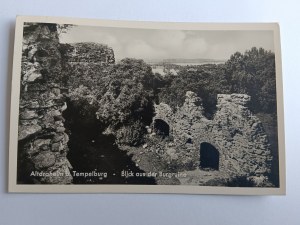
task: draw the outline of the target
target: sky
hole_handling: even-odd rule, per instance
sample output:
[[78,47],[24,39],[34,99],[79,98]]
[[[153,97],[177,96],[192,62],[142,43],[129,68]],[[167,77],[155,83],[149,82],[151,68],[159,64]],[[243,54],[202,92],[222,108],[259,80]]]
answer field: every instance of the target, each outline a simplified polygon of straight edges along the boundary
[[113,48],[115,55],[117,61],[127,57],[148,60],[177,59],[183,58],[186,59],[194,59],[198,58],[205,59],[228,60],[231,55],[237,51],[243,52],[254,47],[263,47],[264,49],[274,51],[273,31],[216,31],[182,30],[167,30],[147,29],[125,28],[102,27],[86,26],[76,26],[71,28],[65,33],[60,35],[60,43],[92,42],[105,44]]

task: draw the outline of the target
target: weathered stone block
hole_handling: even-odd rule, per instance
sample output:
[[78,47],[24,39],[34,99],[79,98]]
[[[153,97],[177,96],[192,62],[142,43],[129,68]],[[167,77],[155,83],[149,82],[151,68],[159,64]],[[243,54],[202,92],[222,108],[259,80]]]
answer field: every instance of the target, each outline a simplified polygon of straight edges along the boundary
[[36,100],[32,100],[34,101],[30,101],[28,105],[28,108],[33,109],[39,108],[40,106],[39,107],[39,102]]
[[19,126],[18,139],[19,141],[24,139],[42,130],[42,127],[38,125],[31,125],[27,126]]
[[42,151],[46,151],[49,150],[50,146],[51,139],[38,139],[34,141],[33,144],[33,148],[34,148],[38,149]]
[[53,153],[49,152],[41,152],[41,153],[37,155],[37,156],[33,158],[33,162],[35,166],[38,170],[47,168],[53,166],[55,163],[55,157]]
[[59,142],[55,143],[54,142],[51,146],[51,150],[54,152],[56,152],[60,151],[60,147],[61,143]]
[[56,134],[52,140],[53,143],[59,142],[63,140],[64,136],[63,134],[57,134],[57,136]]
[[24,111],[20,113],[20,119],[24,120],[28,120],[38,118],[38,114],[35,112],[37,111],[25,109]]
[[59,133],[63,133],[66,129],[63,127],[59,127],[55,130]]

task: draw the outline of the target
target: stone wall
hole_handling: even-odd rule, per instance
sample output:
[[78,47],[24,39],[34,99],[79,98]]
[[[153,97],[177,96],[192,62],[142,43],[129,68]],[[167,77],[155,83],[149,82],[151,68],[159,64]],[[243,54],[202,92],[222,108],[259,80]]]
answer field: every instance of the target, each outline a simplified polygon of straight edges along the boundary
[[115,62],[114,53],[113,49],[105,45],[97,43],[76,43],[72,44],[69,44],[69,51],[67,52],[68,62],[71,63],[86,63],[109,64],[114,64]]
[[272,157],[268,140],[261,123],[258,118],[253,115],[247,107],[247,104],[250,100],[250,96],[242,94],[218,94],[217,112],[212,120],[207,119],[203,114],[203,108],[201,100],[195,93],[188,91],[186,94],[186,99],[184,105],[173,112],[169,106],[163,103],[155,106],[156,115],[153,119],[153,127],[156,119],[160,119],[165,121],[170,127],[170,131],[174,144],[169,146],[178,146],[166,149],[165,156],[178,166],[176,167],[182,170],[191,170],[199,167],[200,163],[200,147],[202,143],[209,143],[217,149],[219,154],[219,170],[227,173],[231,176],[245,175],[252,176],[261,176],[268,175],[270,171]]
[[[22,61],[21,88],[19,114],[19,124],[18,137],[19,141],[18,152],[18,183],[49,183],[53,184],[57,183],[64,184],[71,183],[73,178],[69,175],[71,166],[66,157],[68,150],[67,143],[69,138],[65,131],[62,113],[66,108],[64,97],[60,90],[63,89],[61,83],[61,55],[59,49],[59,40],[55,24],[35,24],[24,24]],[[53,176],[46,176],[47,173],[57,173]]]

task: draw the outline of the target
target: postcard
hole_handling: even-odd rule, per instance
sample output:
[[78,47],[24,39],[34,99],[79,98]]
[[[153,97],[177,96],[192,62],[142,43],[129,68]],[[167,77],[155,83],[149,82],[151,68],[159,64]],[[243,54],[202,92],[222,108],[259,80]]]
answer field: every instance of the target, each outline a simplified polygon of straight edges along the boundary
[[285,195],[285,156],[281,59],[279,25],[274,23],[238,24],[148,22],[18,16],[16,22],[12,84],[9,153],[9,192],[54,193],[164,193],[254,195]]

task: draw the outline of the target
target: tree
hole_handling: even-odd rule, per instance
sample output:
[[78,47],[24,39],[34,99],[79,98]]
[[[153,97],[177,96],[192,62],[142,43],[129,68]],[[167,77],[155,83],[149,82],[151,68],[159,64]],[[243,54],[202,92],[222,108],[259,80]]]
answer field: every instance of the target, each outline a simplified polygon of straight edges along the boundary
[[211,118],[216,110],[217,94],[222,93],[229,93],[230,89],[229,85],[226,79],[224,67],[223,65],[215,65],[211,64],[209,65],[189,66],[181,68],[177,76],[170,77],[166,77],[166,83],[159,94],[160,101],[169,104],[175,111],[178,106],[179,107],[183,105],[185,99],[185,95],[187,91],[191,91],[195,92],[198,96],[202,98],[206,116]]
[[243,54],[238,52],[232,55],[229,60],[225,63],[226,69],[226,75],[231,86],[231,92],[238,93],[243,93],[251,96],[250,108],[255,112],[262,112],[271,113],[276,112],[276,87],[275,64],[275,55],[271,51],[267,51],[261,48],[257,49],[255,46],[251,50],[247,51]]
[[68,31],[69,30],[74,27],[76,26],[72,24],[57,24],[56,26],[58,34],[59,35],[64,34],[62,33],[67,33]]

